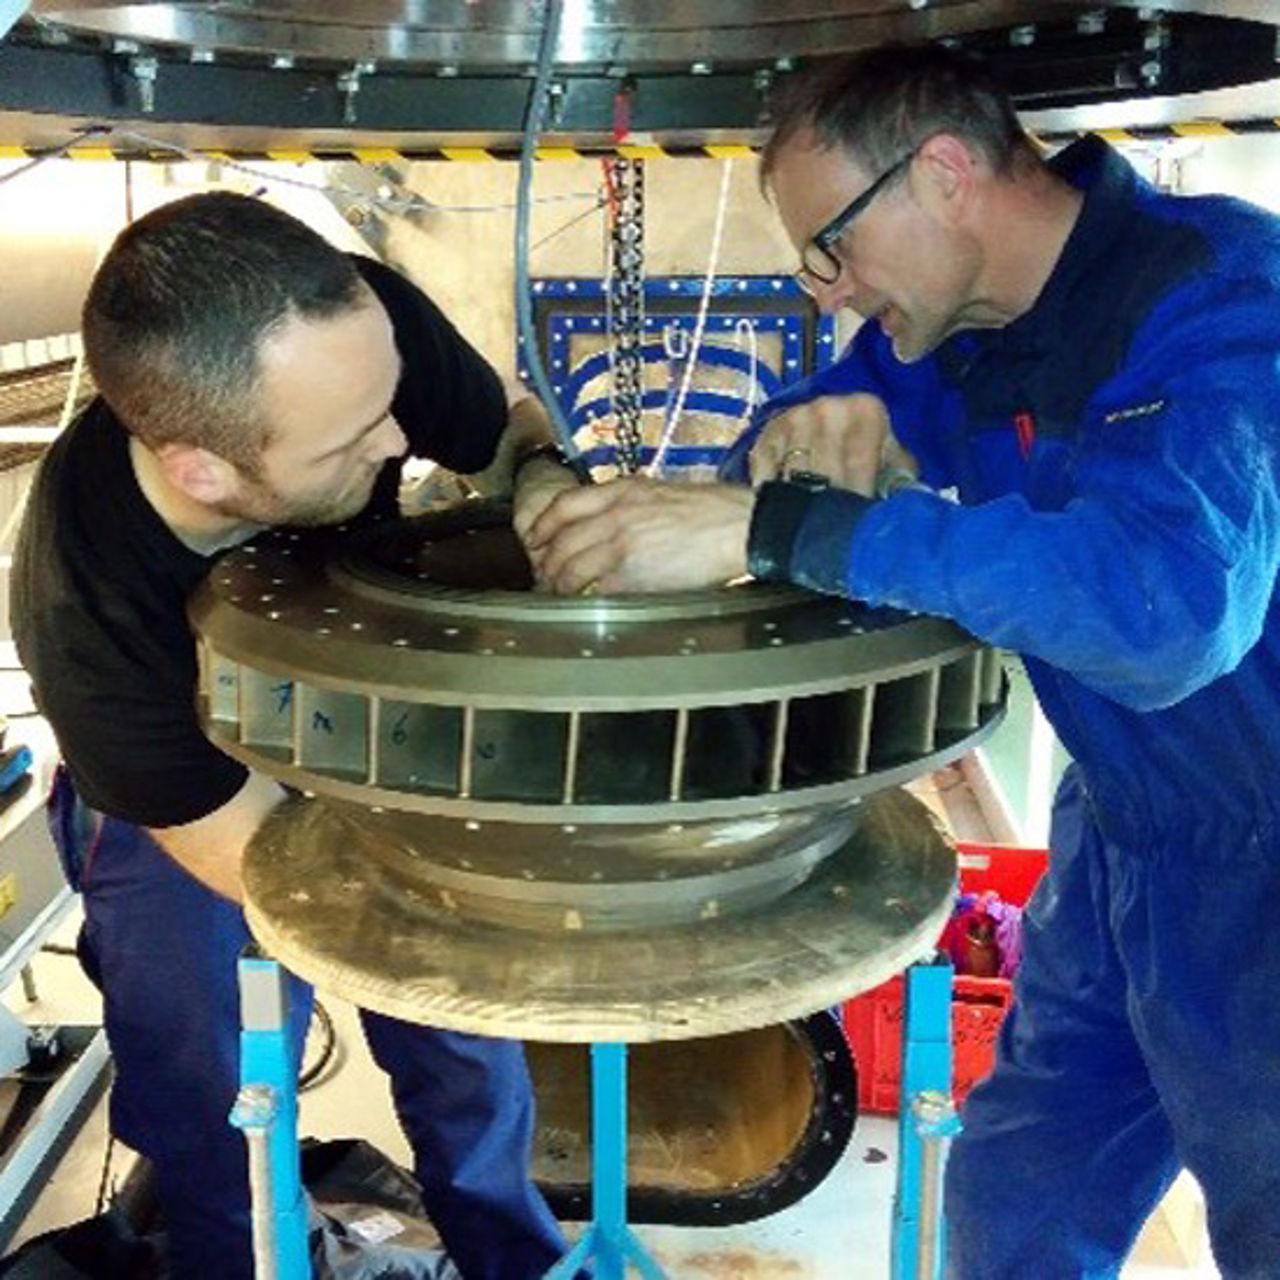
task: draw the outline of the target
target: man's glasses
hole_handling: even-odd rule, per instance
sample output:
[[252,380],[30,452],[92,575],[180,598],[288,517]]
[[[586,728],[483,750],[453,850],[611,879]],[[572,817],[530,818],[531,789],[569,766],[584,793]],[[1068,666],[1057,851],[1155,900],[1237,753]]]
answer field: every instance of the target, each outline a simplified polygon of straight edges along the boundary
[[829,286],[838,280],[843,270],[843,264],[834,252],[834,245],[857,217],[862,214],[880,192],[910,165],[916,154],[916,149],[912,149],[887,169],[815,234],[805,245],[801,255],[802,265],[794,274],[797,281],[808,292],[813,281]]

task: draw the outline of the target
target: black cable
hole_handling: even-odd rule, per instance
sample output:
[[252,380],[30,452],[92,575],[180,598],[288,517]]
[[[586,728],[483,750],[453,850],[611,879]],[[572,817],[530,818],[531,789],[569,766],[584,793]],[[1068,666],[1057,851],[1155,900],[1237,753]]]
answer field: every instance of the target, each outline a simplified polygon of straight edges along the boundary
[[[317,1060],[300,1076],[298,1086],[301,1091],[314,1084],[332,1061],[338,1046],[336,1030],[331,1014],[317,999],[314,1003],[313,1017],[319,1024],[324,1041]],[[75,947],[46,942],[39,950],[43,953],[79,959],[79,953]]]
[[562,233],[586,218],[596,213],[606,205],[606,199],[602,194],[597,196],[596,202],[589,208],[576,215],[531,245],[528,252],[532,253]]
[[94,1211],[94,1217],[100,1216],[105,1208],[110,1168],[116,1139],[113,1133],[109,1131],[104,1157],[103,1166]]
[[[313,1019],[318,1023],[323,1040],[322,1046],[314,1063],[305,1069],[298,1079],[298,1093],[302,1092],[320,1082],[323,1075],[332,1064],[339,1046],[335,1023],[332,1016],[318,998],[313,1005]],[[46,943],[40,948],[40,952],[80,959],[76,948],[60,944]]]
[[524,342],[524,358],[536,390],[548,414],[561,448],[572,458],[577,454],[571,430],[557,396],[551,386],[539,348],[534,324],[529,278],[529,251],[530,195],[536,146],[546,115],[555,48],[559,30],[563,0],[546,0],[536,70],[527,105],[518,176],[515,233],[516,294],[518,331]]
[[82,143],[86,138],[112,132],[108,126],[96,125],[77,130],[72,138],[56,147],[42,153],[16,169],[0,177],[0,185],[10,182],[38,166],[52,159],[58,158],[74,147]]
[[298,1092],[302,1093],[320,1081],[322,1075],[333,1060],[338,1044],[335,1025],[331,1015],[317,998],[313,1007],[313,1020],[318,1022],[324,1041],[317,1060],[300,1075],[298,1082]]

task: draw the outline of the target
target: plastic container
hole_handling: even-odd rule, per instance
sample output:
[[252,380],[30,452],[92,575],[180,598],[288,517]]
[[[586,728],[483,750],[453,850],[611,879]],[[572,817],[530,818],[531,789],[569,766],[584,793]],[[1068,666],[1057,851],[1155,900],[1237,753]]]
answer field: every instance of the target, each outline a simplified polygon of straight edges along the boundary
[[[898,976],[844,1004],[844,1028],[857,1065],[859,1111],[895,1115],[899,1107],[903,1005],[903,978]],[[952,1016],[953,1038],[953,1098],[958,1106],[975,1084],[991,1071],[999,1029],[1013,995],[1009,980],[958,975],[953,980]],[[1006,902],[1024,906],[1045,868],[1048,856],[1044,850],[959,843],[960,889],[966,892],[995,891]]]

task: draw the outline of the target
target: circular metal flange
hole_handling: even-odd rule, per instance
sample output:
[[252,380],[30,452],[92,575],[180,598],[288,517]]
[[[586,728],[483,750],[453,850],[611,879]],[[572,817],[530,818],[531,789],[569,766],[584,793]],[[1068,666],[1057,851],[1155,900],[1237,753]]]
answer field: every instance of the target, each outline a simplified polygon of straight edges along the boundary
[[193,600],[191,616],[200,639],[202,713],[208,734],[228,753],[303,790],[436,820],[433,847],[450,847],[472,823],[557,824],[564,836],[585,828],[639,826],[671,833],[666,853],[691,842],[723,848],[731,828],[776,823],[781,815],[839,809],[878,789],[904,782],[968,750],[999,720],[1004,685],[998,657],[948,621],[875,610],[798,590],[750,585],[670,596],[560,599],[529,592],[529,568],[509,527],[509,513],[491,504],[473,502],[444,513],[382,525],[331,556],[332,541],[272,534],[222,560]]
[[[296,59],[391,66],[434,65],[454,75],[460,67],[526,71],[536,60],[543,10],[522,0],[438,0],[428,7],[415,0],[345,0],[340,6],[311,0],[210,0],[170,3],[103,0],[93,3],[38,0],[32,8],[43,28],[224,54],[257,55],[282,63]],[[881,0],[799,0],[784,6],[765,0],[580,0],[563,21],[553,58],[559,67],[682,67],[704,75],[712,65],[774,63],[778,58],[831,53],[891,40],[909,40],[978,30],[1053,12],[1052,4],[1038,0],[937,0],[933,5],[887,5]]]
[[646,929],[574,934],[503,928],[458,915],[441,895],[409,890],[388,873],[382,833],[321,799],[294,798],[271,814],[248,848],[244,868],[247,919],[258,941],[299,976],[364,1008],[399,1018],[464,1032],[549,1041],[655,1041],[715,1035],[774,1024],[833,1005],[894,975],[931,947],[951,909],[956,857],[925,805],[897,789],[863,801],[863,817],[852,836],[802,883],[769,903],[732,916]]
[[474,829],[471,843],[438,832],[416,815],[381,812],[330,802],[377,836],[368,845],[368,856],[379,862],[389,886],[436,899],[458,915],[504,927],[574,932],[663,926],[727,916],[762,905],[803,882],[818,864],[846,843],[863,811],[855,806],[807,816],[804,821],[725,825],[719,830],[702,823],[657,837],[635,827],[603,833],[592,827],[580,835],[515,824],[485,824]]

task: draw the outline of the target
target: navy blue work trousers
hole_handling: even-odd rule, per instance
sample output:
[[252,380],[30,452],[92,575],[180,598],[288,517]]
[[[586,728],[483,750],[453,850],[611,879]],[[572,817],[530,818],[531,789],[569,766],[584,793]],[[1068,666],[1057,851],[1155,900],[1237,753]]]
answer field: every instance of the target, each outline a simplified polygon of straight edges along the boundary
[[1055,807],[1049,868],[1026,910],[1024,956],[992,1076],[969,1096],[948,1165],[949,1274],[956,1280],[1103,1280],[1117,1275],[1142,1225],[1182,1165],[1194,1173],[1205,1193],[1214,1258],[1226,1280],[1277,1280],[1280,1268],[1280,833],[1275,824],[1245,815],[1197,815],[1192,804],[1157,837],[1125,833],[1095,812],[1074,766],[1063,780]]
[[[85,922],[80,941],[81,959],[104,993],[105,1025],[116,1069],[109,1108],[113,1133],[153,1162],[170,1241],[172,1273],[179,1280],[252,1280],[246,1142],[227,1119],[239,1085],[239,999],[237,961],[249,938],[241,910],[187,875],[142,829],[92,812],[80,802],[66,774],[59,772],[49,802],[51,828],[71,881],[83,894]],[[409,1140],[428,1212],[465,1280],[531,1280],[542,1275],[562,1254],[566,1245],[543,1199],[528,1177],[533,1125],[532,1094],[521,1043],[441,1031],[366,1012],[360,1018],[372,1056],[390,1078],[396,1112]],[[314,999],[310,986],[290,978],[293,1048],[299,1061]],[[353,1099],[353,1124],[358,1124],[358,1099]]]

